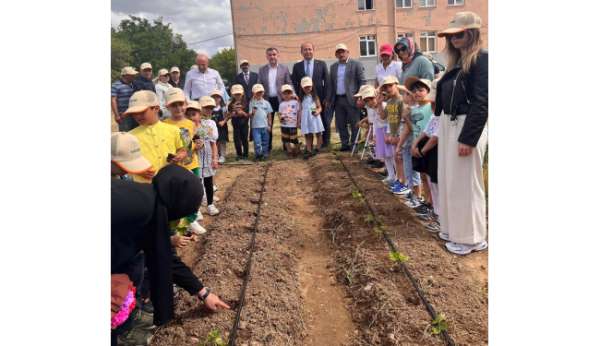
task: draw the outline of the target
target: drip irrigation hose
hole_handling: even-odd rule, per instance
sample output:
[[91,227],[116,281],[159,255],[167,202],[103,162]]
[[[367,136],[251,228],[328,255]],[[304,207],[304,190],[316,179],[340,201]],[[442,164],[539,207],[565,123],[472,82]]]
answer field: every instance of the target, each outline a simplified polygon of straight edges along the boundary
[[265,189],[267,174],[271,166],[270,162],[266,167],[263,176],[256,215],[256,216],[252,230],[252,234],[250,243],[249,252],[244,273],[245,275],[241,290],[240,292],[238,308],[236,314],[235,320],[230,333],[228,344],[230,346],[235,346],[236,339],[242,310],[244,303],[246,289],[251,275],[252,259],[255,247],[255,242],[257,230],[260,219],[263,196]]
[[[400,261],[399,263],[400,267],[405,275],[411,283],[432,319],[435,320],[438,316],[436,311],[426,298],[425,293],[406,265]],[[355,188],[360,192],[369,211],[375,218],[377,215],[366,197],[366,196],[355,180],[350,171],[339,155],[334,152],[333,154],[343,167]],[[389,236],[386,231],[382,229],[382,234],[391,252],[397,253],[398,251],[396,246]],[[441,333],[447,346],[453,346],[456,344],[445,329]]]

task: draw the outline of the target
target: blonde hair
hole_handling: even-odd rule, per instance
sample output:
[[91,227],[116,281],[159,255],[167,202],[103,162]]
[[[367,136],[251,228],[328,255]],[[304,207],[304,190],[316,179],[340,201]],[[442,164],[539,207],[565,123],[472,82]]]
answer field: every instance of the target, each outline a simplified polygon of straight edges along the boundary
[[461,50],[455,48],[451,42],[451,36],[446,36],[446,45],[445,52],[448,58],[448,69],[451,69],[459,63],[463,73],[468,73],[473,64],[475,64],[478,58],[483,45],[483,43],[479,29],[467,29],[464,31],[467,42],[465,49],[465,54],[463,57]]

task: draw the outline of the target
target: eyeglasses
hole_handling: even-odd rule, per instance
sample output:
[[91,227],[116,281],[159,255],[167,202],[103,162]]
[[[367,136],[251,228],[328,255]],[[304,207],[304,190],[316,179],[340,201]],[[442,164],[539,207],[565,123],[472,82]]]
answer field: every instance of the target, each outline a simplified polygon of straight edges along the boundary
[[408,47],[403,45],[402,45],[398,47],[397,46],[397,51],[404,51],[408,50]]
[[465,32],[464,31],[450,35],[451,40],[453,38],[460,39],[464,38]]

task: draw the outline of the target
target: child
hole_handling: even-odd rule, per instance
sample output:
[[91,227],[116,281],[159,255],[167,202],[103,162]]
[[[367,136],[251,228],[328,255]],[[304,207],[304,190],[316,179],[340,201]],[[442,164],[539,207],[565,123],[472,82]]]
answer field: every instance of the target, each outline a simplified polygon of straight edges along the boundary
[[236,160],[248,159],[248,125],[249,113],[247,113],[247,104],[244,98],[244,91],[243,86],[239,84],[236,84],[231,87],[232,99],[227,108],[228,115],[232,120],[234,134],[233,135],[236,152]]
[[[416,208],[423,203],[418,198],[420,195],[420,187],[421,177],[419,173],[413,170],[412,161],[411,148],[415,139],[419,136],[431,117],[432,115],[432,110],[428,95],[431,89],[431,82],[426,79],[420,79],[416,77],[408,77],[405,82],[406,87],[411,93],[414,104],[411,110],[410,118],[412,130],[412,134],[408,137],[406,146],[403,150],[403,159],[406,177],[412,176],[414,198],[410,198],[407,204],[412,208]],[[425,184],[423,188],[425,193],[426,201],[430,203],[431,199],[428,189]],[[421,208],[416,212],[421,215],[427,215],[427,213],[423,214],[427,208]]]
[[255,84],[252,89],[253,96],[250,102],[251,114],[250,112],[253,142],[254,140],[255,158],[256,161],[267,159],[269,154],[268,149],[269,139],[272,123],[272,108],[269,102],[263,99],[264,87],[260,84]]
[[279,105],[279,110],[281,126],[281,134],[283,143],[288,157],[295,156],[299,153],[299,142],[297,136],[297,129],[300,124],[300,119],[298,116],[300,105],[297,99],[294,98],[294,94],[292,86],[288,84],[286,84],[281,87],[283,97],[283,101]]
[[[322,133],[324,129],[320,114],[322,110],[320,101],[313,88],[313,83],[310,77],[306,76],[301,79],[301,96],[302,100],[301,109],[301,131],[306,140],[306,148],[304,154],[304,159],[306,159],[317,154],[322,145]],[[317,147],[313,149],[313,135],[317,136]]]
[[374,96],[376,92],[375,92],[374,86],[366,84],[361,86],[357,94],[354,95],[357,107],[366,113],[366,116],[359,121],[357,125],[358,127],[362,127],[367,135],[365,138],[365,145],[368,150],[369,156],[367,163],[371,168],[378,169],[384,167],[384,162],[376,157],[375,153],[372,152],[373,147],[376,146],[375,140],[374,127],[373,128],[374,123],[378,117],[375,109],[369,107],[366,103],[363,94],[372,88]]
[[198,147],[198,155],[200,166],[199,176],[203,179],[203,182],[206,193],[208,214],[212,216],[219,215],[219,211],[214,204],[214,192],[213,177],[218,166],[218,151],[216,143],[218,136],[218,131],[216,123],[211,119],[213,111],[216,105],[215,100],[209,96],[203,96],[199,102],[190,101],[186,111],[186,116],[196,124],[197,130],[194,136],[194,140]]
[[228,139],[228,125],[227,123],[230,118],[225,106],[225,102],[223,100],[221,91],[217,89],[211,92],[210,96],[215,100],[216,106],[213,111],[212,119],[216,122],[218,131],[218,138],[217,142],[219,157],[219,164],[225,163],[226,151]]
[[378,98],[378,110],[382,120],[387,120],[388,124],[384,140],[384,144],[389,144],[394,146],[394,153],[396,178],[390,187],[392,192],[397,195],[407,195],[411,190],[403,183],[405,180],[401,157],[401,148],[402,142],[408,134],[410,130],[409,125],[405,125],[409,110],[405,107],[400,94],[400,90],[405,90],[405,88],[399,86],[399,82],[395,76],[388,76],[383,80],[381,88],[381,93],[386,93],[388,98],[384,109],[383,104],[383,98]]
[[[196,125],[190,120],[185,118],[184,111],[186,104],[186,99],[182,89],[172,87],[165,92],[165,105],[168,111],[169,118],[164,120],[165,123],[176,126],[179,130],[180,136],[183,144],[186,150],[186,156],[178,164],[194,173],[198,175],[199,164],[195,146],[192,140],[193,135],[196,131]],[[203,234],[207,231],[199,225],[197,221],[202,220],[202,213],[194,213],[185,218],[190,227],[199,234]]]

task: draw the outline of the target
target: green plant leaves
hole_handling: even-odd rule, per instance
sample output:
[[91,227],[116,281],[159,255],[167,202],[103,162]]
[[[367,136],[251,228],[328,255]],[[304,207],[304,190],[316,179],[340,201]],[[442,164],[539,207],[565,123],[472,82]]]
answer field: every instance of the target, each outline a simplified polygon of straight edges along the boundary
[[431,334],[436,335],[438,335],[445,331],[447,331],[448,327],[447,320],[446,322],[445,315],[442,313],[438,313],[436,317],[431,323]]
[[404,263],[408,261],[409,259],[409,257],[399,252],[390,252],[389,255],[390,260],[391,260],[396,263]]

